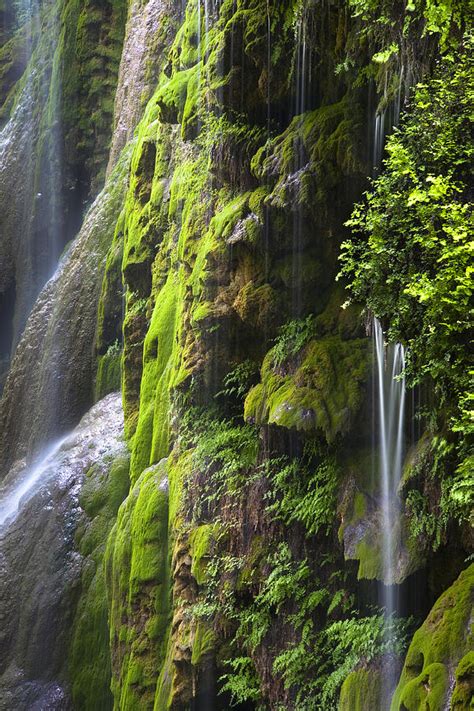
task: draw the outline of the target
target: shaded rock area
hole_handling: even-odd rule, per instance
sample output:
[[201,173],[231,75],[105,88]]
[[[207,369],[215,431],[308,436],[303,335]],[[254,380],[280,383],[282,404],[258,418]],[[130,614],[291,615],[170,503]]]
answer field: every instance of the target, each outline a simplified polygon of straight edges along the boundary
[[[95,405],[42,468],[41,477],[22,499],[19,510],[3,523],[0,529],[0,617],[2,622],[0,652],[0,708],[5,711],[39,709],[55,710],[72,708],[68,672],[68,650],[77,601],[81,593],[81,576],[88,559],[80,553],[74,541],[78,527],[87,525],[87,517],[81,506],[81,490],[87,471],[94,465],[94,476],[103,479],[110,470],[112,462],[126,453],[123,438],[123,420],[120,397],[115,393]],[[17,465],[13,477],[8,478],[1,493],[0,501],[4,502],[28,473],[28,467],[21,471]]]
[[92,403],[95,371],[94,339],[98,305],[106,256],[125,192],[127,177],[127,164],[129,153],[126,149],[107,185],[91,207],[80,233],[63,258],[58,269],[41,293],[30,316],[10,369],[0,406],[2,469],[4,474],[13,461],[31,454],[45,442],[73,426]]
[[[124,30],[125,2],[103,3],[88,2],[83,6],[75,0],[46,0],[45,2],[13,3],[12,36],[0,51],[0,99],[1,103],[0,168],[0,316],[11,332],[8,341],[1,344],[0,355],[5,368],[20,337],[30,310],[41,289],[53,273],[66,244],[77,232],[83,219],[86,205],[95,197],[103,184],[112,124],[113,102]],[[103,82],[102,91],[97,91],[97,81]],[[8,294],[14,296],[5,303]]]

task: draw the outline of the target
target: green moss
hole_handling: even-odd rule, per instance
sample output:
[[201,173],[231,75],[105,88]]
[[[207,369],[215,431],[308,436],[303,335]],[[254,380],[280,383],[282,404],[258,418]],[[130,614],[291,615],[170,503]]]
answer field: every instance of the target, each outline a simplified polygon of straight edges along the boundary
[[202,663],[203,659],[214,651],[216,639],[212,629],[204,623],[199,622],[196,626],[192,640],[192,655],[191,662],[193,666],[198,666]]
[[[295,199],[311,209],[317,204],[326,204],[329,191],[346,175],[350,175],[362,171],[361,162],[357,152],[357,137],[358,118],[354,111],[354,105],[347,96],[338,103],[327,105],[294,117],[287,129],[268,146],[261,148],[255,155],[252,161],[252,171],[261,180],[277,176],[271,195],[266,199],[272,204],[290,207]],[[300,171],[297,183],[287,180],[295,171]]]
[[375,710],[381,708],[382,700],[382,686],[381,671],[374,669],[358,669],[350,674],[345,680],[341,688],[339,707],[339,711],[364,711]]
[[206,576],[206,563],[219,530],[218,524],[204,524],[192,530],[189,539],[190,550],[192,559],[191,572],[197,583],[201,585],[205,582]]
[[451,709],[454,711],[460,711],[463,709],[468,709],[472,703],[474,695],[474,651],[469,651],[460,661],[457,666],[455,675],[456,679],[456,683],[451,701]]
[[[432,711],[441,711],[446,708],[449,690],[450,671],[462,660],[459,669],[459,682],[470,661],[463,658],[472,649],[473,637],[471,622],[474,586],[474,565],[470,565],[438,600],[425,621],[415,634],[409,648],[398,686],[394,695],[390,711],[421,711],[426,708]],[[456,691],[458,698],[462,698],[462,681]]]
[[364,539],[357,543],[354,557],[359,561],[358,576],[359,579],[381,579],[384,573],[383,552],[381,548],[382,543],[380,537],[378,539],[369,541]]
[[119,391],[121,386],[121,353],[120,352],[110,352],[98,357],[98,366],[95,389],[95,400],[98,401],[106,395],[113,392]]
[[268,283],[258,286],[251,281],[242,287],[233,303],[234,308],[242,320],[250,326],[259,328],[270,327],[272,323],[278,322],[281,312],[281,302],[278,294]]
[[58,44],[56,65],[53,80],[61,97],[61,110],[66,151],[65,156],[71,171],[85,171],[95,191],[104,178],[112,126],[114,93],[117,80],[128,4],[123,0],[108,0],[101,2],[94,0],[68,0],[64,5],[61,20],[61,32]]
[[96,337],[95,347],[97,352],[102,355],[106,354],[108,349],[116,343],[122,341],[123,284],[121,267],[123,256],[123,213],[119,218],[115,229],[113,241],[108,252],[107,256],[98,309]]
[[143,372],[140,396],[142,400],[139,423],[134,438],[132,464],[132,477],[136,477],[146,466],[168,454],[169,448],[169,422],[170,398],[169,393],[173,378],[176,377],[177,355],[176,336],[179,320],[178,302],[180,293],[180,283],[172,272],[156,301],[152,319],[144,344]]
[[71,680],[74,708],[102,711],[112,709],[113,701],[110,691],[111,669],[108,621],[107,594],[103,564],[107,537],[113,525],[119,506],[127,495],[129,483],[129,457],[125,455],[114,460],[106,470],[94,466],[88,471],[80,495],[80,504],[89,519],[76,534],[77,547],[84,559],[80,594],[73,623],[71,644],[68,657],[69,663],[68,675]]
[[167,475],[165,462],[143,472],[118,512],[117,521],[107,543],[106,568],[109,603],[110,640],[112,651],[112,690],[117,708],[142,709],[152,708],[156,681],[156,668],[163,662],[169,618],[169,609],[168,512]]
[[266,355],[262,369],[262,382],[249,393],[245,405],[245,418],[257,424],[272,423],[286,428],[307,431],[322,430],[330,443],[335,437],[348,431],[362,401],[362,386],[367,376],[367,344],[365,340],[342,341],[335,336],[310,342],[295,363],[283,369],[274,366],[272,350]]

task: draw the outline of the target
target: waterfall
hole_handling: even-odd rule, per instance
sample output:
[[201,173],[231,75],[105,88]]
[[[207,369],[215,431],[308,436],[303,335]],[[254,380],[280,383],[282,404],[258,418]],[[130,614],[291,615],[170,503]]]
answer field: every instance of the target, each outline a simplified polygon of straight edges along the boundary
[[399,125],[402,101],[402,87],[405,96],[409,89],[410,85],[405,77],[405,70],[403,64],[401,65],[398,81],[398,88],[395,95],[385,108],[381,111],[377,110],[374,117],[373,122],[372,155],[372,170],[374,177],[379,172],[382,161],[385,142],[389,134]]
[[62,203],[64,176],[61,146],[62,138],[60,115],[61,88],[59,78],[59,66],[55,59],[59,41],[60,23],[58,9],[53,2],[39,3],[35,0],[22,0],[17,6],[17,24],[25,38],[23,45],[24,63],[23,75],[12,89],[14,99],[8,120],[0,133],[0,231],[2,238],[0,245],[0,297],[15,283],[15,297],[9,313],[1,317],[11,323],[12,333],[10,352],[16,347],[32,306],[42,287],[53,274],[66,240],[64,229],[64,207]]
[[[400,344],[386,344],[380,322],[376,318],[373,325],[376,360],[375,364],[376,370],[375,376],[378,405],[377,420],[379,451],[379,469],[381,500],[381,534],[382,578],[380,601],[385,613],[385,635],[389,653],[393,651],[391,620],[397,609],[397,599],[393,584],[396,580],[398,553],[400,545],[400,511],[397,490],[401,480],[404,448],[405,384],[403,373],[405,366],[405,356],[404,347]],[[390,668],[384,678],[384,685],[387,690],[386,699],[395,686],[394,670]]]

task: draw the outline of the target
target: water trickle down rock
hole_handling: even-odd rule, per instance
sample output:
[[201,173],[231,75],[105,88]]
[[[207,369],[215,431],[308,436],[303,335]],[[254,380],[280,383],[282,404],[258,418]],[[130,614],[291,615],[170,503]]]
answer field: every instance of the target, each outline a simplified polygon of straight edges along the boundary
[[[74,541],[77,528],[85,516],[80,506],[79,494],[86,473],[93,464],[97,476],[107,476],[112,460],[124,455],[126,449],[123,439],[123,418],[120,394],[111,394],[95,405],[41,468],[41,475],[30,487],[16,512],[0,526],[0,710],[70,709],[66,664],[69,637],[79,590],[80,578],[85,559],[77,552]],[[0,498],[0,508],[32,472],[20,463],[11,470]]]
[[2,460],[1,470],[3,475],[14,461],[26,456],[74,425],[92,404],[95,363],[93,346],[100,292],[107,251],[110,244],[125,192],[130,150],[125,149],[109,181],[92,206],[78,236],[61,262],[55,274],[42,291],[33,309],[13,359],[0,404],[0,449]]

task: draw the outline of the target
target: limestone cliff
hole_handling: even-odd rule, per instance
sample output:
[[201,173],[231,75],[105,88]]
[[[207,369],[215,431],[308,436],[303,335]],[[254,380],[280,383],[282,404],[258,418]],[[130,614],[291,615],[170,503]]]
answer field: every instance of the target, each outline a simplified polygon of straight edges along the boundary
[[[15,346],[0,407],[0,451],[4,473],[28,465],[48,440],[73,427],[95,401],[121,389],[128,456],[96,467],[93,454],[81,474],[68,546],[78,563],[60,642],[65,664],[35,671],[51,708],[98,709],[169,711],[249,710],[436,711],[469,709],[472,699],[472,530],[469,525],[471,477],[464,370],[467,336],[461,313],[471,291],[454,273],[467,274],[470,16],[463,3],[365,1],[169,0],[47,0],[25,16],[22,2],[12,11],[0,2],[0,97],[5,125],[0,136],[0,200],[9,208],[0,214],[0,307],[5,313],[5,362]],[[378,467],[385,436],[377,426],[380,409],[371,308],[407,352],[406,406],[398,422],[401,477],[390,494],[395,514],[389,565],[384,547],[386,494]],[[46,250],[52,264],[77,229],[53,276],[22,255],[44,247],[42,238],[60,233],[61,250]],[[439,338],[440,348],[427,351],[417,339],[416,322]],[[12,187],[27,162],[33,167],[17,196]],[[446,323],[434,315],[433,294],[445,304]],[[7,673],[1,679],[9,694],[15,687]],[[407,273],[412,280],[405,290],[396,286]],[[364,264],[375,278],[364,283]],[[53,699],[57,680],[64,696]]]

